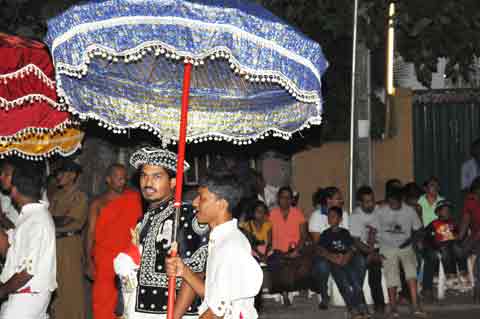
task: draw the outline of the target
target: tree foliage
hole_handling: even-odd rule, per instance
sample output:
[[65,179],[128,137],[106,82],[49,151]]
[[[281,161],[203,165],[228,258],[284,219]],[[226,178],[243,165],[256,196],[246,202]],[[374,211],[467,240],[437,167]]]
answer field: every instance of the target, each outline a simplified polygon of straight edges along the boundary
[[[480,0],[397,0],[396,32],[396,50],[405,60],[414,64],[418,78],[426,87],[430,85],[432,72],[436,72],[438,58],[443,57],[449,58],[445,75],[454,80],[461,78],[468,80],[471,73],[475,57],[480,55]],[[331,64],[324,81],[325,109],[325,135],[329,138],[338,139],[348,137],[349,109],[352,45],[353,15],[353,0],[256,0],[286,21],[294,25],[322,45],[325,53]],[[42,38],[46,30],[45,19],[59,12],[79,0],[0,0],[0,31],[18,34],[35,38]],[[384,80],[384,61],[387,0],[359,0],[359,38],[366,43],[372,52],[372,77],[374,87],[382,87]],[[374,99],[373,108],[380,109],[379,101]]]
[[[461,78],[468,80],[474,65],[475,57],[480,55],[480,0],[422,0],[403,0],[395,2],[397,6],[395,22],[397,28],[396,37],[396,52],[405,60],[414,64],[418,80],[426,86],[430,86],[433,72],[437,71],[438,58],[444,57],[448,59],[446,76],[454,80]],[[348,132],[353,20],[354,0],[256,0],[290,23],[295,25],[306,34],[321,44],[332,65],[326,74],[324,83],[326,100],[325,111],[326,129],[330,139],[346,138]],[[384,82],[385,50],[385,41],[388,0],[359,0],[358,19],[358,38],[365,42],[372,53],[372,78],[374,87],[382,87]],[[380,110],[379,100],[372,98],[372,108]],[[379,132],[379,128],[373,123],[373,129]]]

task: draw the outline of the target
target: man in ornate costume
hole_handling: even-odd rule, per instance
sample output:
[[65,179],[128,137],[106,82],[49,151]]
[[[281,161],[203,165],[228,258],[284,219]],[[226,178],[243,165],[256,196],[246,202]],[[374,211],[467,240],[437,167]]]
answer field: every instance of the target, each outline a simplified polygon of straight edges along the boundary
[[[149,148],[142,148],[133,154],[130,160],[131,165],[139,170],[141,192],[144,199],[147,203],[147,208],[142,219],[137,225],[133,235],[133,243],[128,252],[120,254],[115,261],[115,270],[122,279],[122,288],[124,295],[124,317],[130,319],[147,319],[166,318],[168,293],[168,279],[164,267],[165,261],[171,247],[175,220],[175,212],[173,194],[176,183],[175,178],[177,166],[176,154],[166,150]],[[208,226],[199,224],[195,216],[195,211],[191,205],[182,204],[180,222],[177,226],[177,239],[179,246],[179,255],[190,269],[199,276],[203,276],[208,252],[207,245]],[[198,313],[197,309],[200,303],[192,288],[178,278],[177,283],[177,295],[174,314],[174,319],[197,317]],[[141,257],[135,257],[139,252]],[[185,163],[186,170],[189,165]]]

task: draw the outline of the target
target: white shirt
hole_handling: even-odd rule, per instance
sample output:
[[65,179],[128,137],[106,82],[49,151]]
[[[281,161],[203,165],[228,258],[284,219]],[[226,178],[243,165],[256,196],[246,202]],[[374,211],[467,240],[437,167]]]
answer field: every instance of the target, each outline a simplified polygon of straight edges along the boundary
[[[311,233],[324,233],[322,232],[330,227],[328,223],[328,219],[327,215],[323,214],[320,208],[316,210],[311,214],[308,224],[308,231]],[[344,212],[342,218],[342,223],[341,221],[340,225],[342,228],[349,229],[349,218],[348,213]]]
[[393,210],[387,205],[380,206],[374,222],[374,226],[377,230],[377,237],[380,248],[381,249],[399,248],[403,244],[411,237],[412,232],[418,230],[422,227],[422,223],[414,209],[406,204],[402,203],[401,209]]
[[267,184],[264,189],[264,198],[262,195],[258,194],[258,200],[259,200],[265,203],[269,209],[273,208],[273,207],[277,206],[277,197],[279,188],[275,186]]
[[14,275],[24,270],[34,277],[19,290],[29,287],[34,292],[44,292],[53,291],[57,288],[56,277],[56,246],[55,229],[52,217],[43,202],[24,205],[21,211],[15,229],[9,232],[9,240],[10,246],[8,250],[4,267],[0,277],[0,282],[6,282]]
[[214,228],[210,233],[209,252],[207,262],[205,288],[205,296],[202,304],[199,309],[199,315],[210,309],[217,316],[226,319],[255,319],[259,317],[254,307],[254,297],[259,293],[263,280],[263,273],[258,263],[251,254],[251,247],[247,239],[238,228],[236,218]]
[[361,207],[356,207],[354,210],[350,220],[350,232],[353,237],[358,237],[363,243],[367,243],[370,231],[371,228],[375,228],[376,224],[376,216],[378,213],[378,209],[376,206],[373,212],[369,213],[364,212]]
[[1,209],[9,220],[10,220],[15,226],[18,219],[19,215],[19,214],[15,207],[14,207],[12,202],[10,196],[0,193],[0,201]]
[[471,186],[471,184],[476,177],[480,175],[479,172],[478,166],[475,160],[475,159],[472,158],[463,163],[461,170],[461,188],[462,190],[467,189]]

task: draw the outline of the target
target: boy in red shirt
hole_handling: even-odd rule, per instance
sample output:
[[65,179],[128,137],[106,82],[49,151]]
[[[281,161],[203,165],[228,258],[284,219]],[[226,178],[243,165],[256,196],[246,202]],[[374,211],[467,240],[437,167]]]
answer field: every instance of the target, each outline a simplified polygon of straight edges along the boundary
[[465,257],[461,254],[458,243],[458,228],[451,216],[451,209],[453,209],[453,204],[447,200],[442,200],[436,204],[435,212],[438,218],[432,221],[425,229],[427,237],[427,241],[432,247],[434,249],[438,251],[447,277],[447,287],[451,288],[458,286],[457,277],[457,266],[461,276],[460,278],[465,286],[471,286],[468,274],[467,261]]

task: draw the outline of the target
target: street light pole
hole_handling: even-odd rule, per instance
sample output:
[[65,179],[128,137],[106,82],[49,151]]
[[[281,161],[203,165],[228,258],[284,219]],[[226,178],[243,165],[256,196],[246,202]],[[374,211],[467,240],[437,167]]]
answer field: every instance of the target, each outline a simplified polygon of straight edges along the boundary
[[358,33],[358,22],[359,0],[354,0],[354,21],[352,53],[351,105],[350,130],[349,183],[349,211],[352,212],[356,200],[354,195],[356,188],[362,185],[372,185],[372,149],[370,133],[370,121],[371,117],[370,102],[370,53],[364,40],[364,35]]
[[354,171],[355,133],[355,100],[356,58],[357,37],[358,15],[358,0],[354,0],[354,11],[353,9],[354,17],[353,29],[352,62],[351,91],[350,128],[350,137],[349,170],[349,210],[350,214],[353,210],[354,176]]

